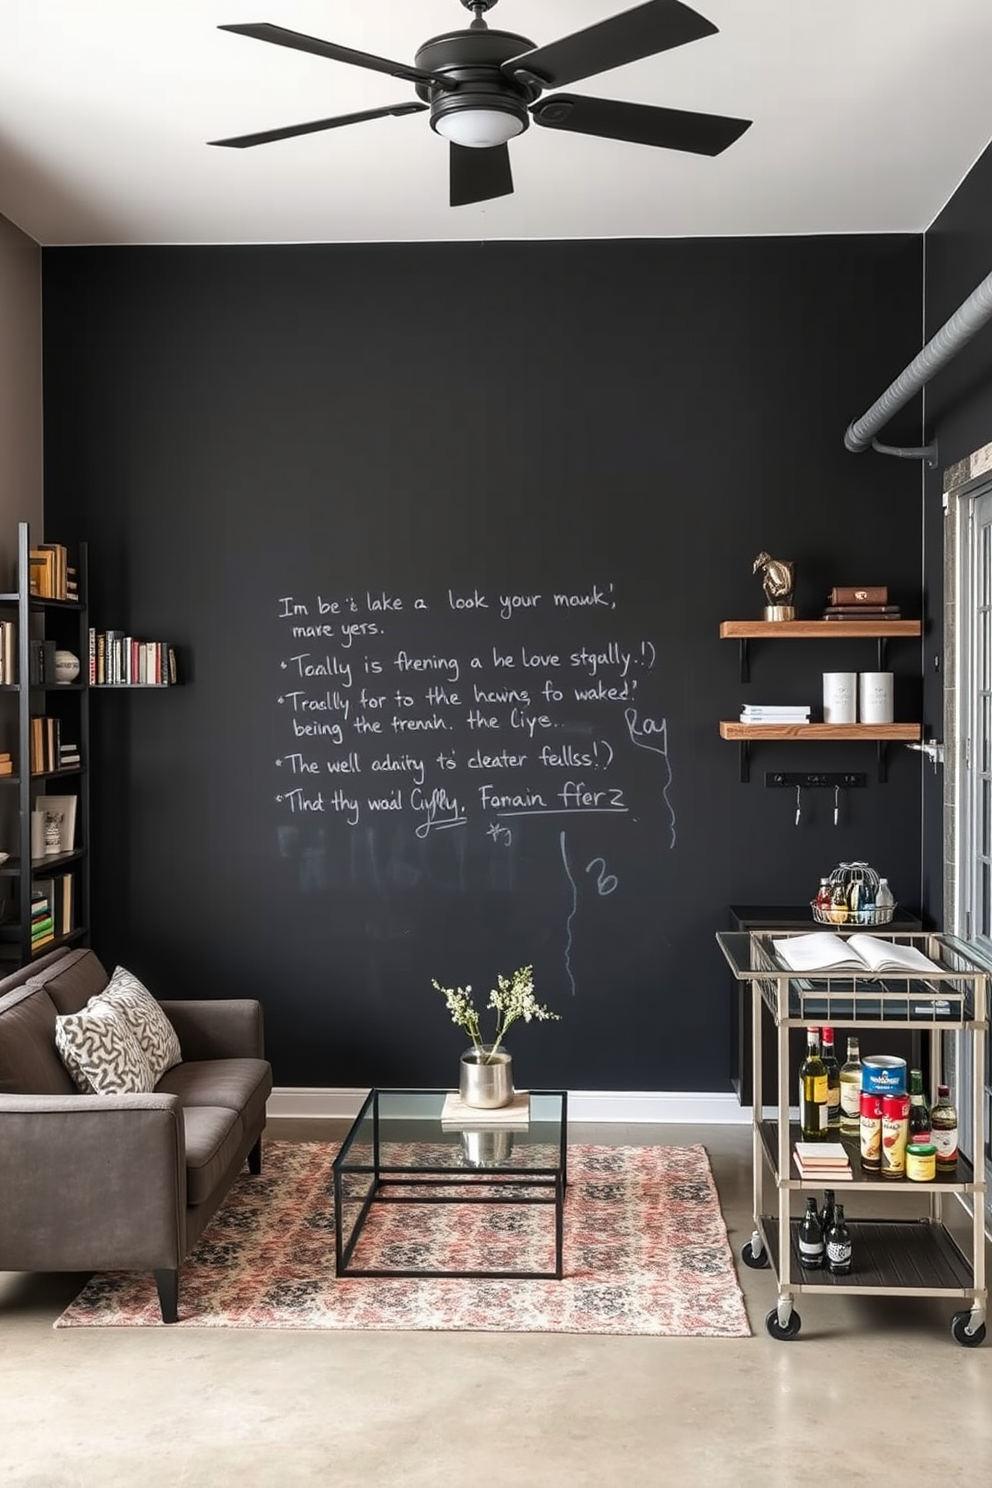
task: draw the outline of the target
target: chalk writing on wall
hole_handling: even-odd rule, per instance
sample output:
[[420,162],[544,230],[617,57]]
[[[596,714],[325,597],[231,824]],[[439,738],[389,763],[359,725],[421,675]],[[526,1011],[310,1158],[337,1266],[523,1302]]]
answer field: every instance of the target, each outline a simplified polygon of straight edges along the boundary
[[464,827],[498,845],[510,846],[516,822],[540,816],[563,822],[594,816],[624,818],[634,809],[625,778],[633,756],[643,751],[657,760],[657,797],[663,804],[669,848],[677,843],[667,720],[659,697],[657,648],[651,636],[629,637],[620,619],[613,583],[545,593],[516,593],[450,589],[437,593],[286,594],[278,597],[280,734],[285,742],[275,762],[278,806],[290,819],[318,815],[353,830],[400,817],[412,823],[417,838]]

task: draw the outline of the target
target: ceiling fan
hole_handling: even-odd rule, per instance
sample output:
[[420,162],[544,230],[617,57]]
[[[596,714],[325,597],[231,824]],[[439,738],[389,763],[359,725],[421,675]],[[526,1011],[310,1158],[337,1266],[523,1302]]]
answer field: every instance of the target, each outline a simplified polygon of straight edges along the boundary
[[511,194],[513,186],[507,141],[527,129],[530,119],[543,127],[712,156],[730,147],[750,126],[751,120],[561,93],[542,99],[542,93],[717,33],[718,27],[679,0],[652,0],[542,47],[515,33],[490,29],[483,16],[498,0],[460,0],[475,15],[469,27],[431,38],[418,49],[412,67],[267,23],[220,26],[224,30],[412,81],[419,99],[305,123],[208,142],[213,145],[242,148],[384,117],[430,111],[431,128],[450,141],[450,205],[465,205]]

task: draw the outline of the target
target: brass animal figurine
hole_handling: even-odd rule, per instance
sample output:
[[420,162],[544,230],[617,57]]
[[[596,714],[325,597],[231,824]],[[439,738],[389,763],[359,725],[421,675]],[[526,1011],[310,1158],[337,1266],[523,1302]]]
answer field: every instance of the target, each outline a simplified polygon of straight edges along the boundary
[[795,618],[795,611],[792,605],[795,581],[795,564],[791,561],[774,559],[763,549],[754,560],[752,573],[762,572],[763,589],[766,601],[765,620],[790,620]]

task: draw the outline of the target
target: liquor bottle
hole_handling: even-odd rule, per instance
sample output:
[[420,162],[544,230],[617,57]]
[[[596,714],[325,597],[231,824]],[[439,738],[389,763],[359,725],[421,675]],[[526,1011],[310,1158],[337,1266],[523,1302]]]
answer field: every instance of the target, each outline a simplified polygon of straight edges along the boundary
[[851,1271],[852,1257],[852,1243],[850,1231],[845,1219],[843,1202],[835,1205],[833,1222],[825,1237],[825,1251],[827,1268],[833,1274],[845,1274]]
[[835,1191],[831,1189],[824,1189],[824,1202],[819,1214],[821,1229],[825,1240],[834,1219],[835,1209]]
[[817,1027],[807,1027],[807,1050],[799,1072],[799,1101],[801,1136],[803,1141],[826,1141],[830,1139],[828,1120],[828,1080],[827,1071],[820,1054],[819,1043],[819,1031]]
[[875,895],[875,901],[876,919],[878,923],[884,923],[890,920],[895,907],[895,901],[886,878],[881,877]]
[[840,1068],[834,1049],[834,1033],[832,1028],[824,1026],[821,1030],[822,1051],[821,1055],[827,1074],[828,1127],[835,1133],[840,1130]]
[[923,1090],[923,1076],[921,1070],[914,1069],[910,1070],[910,1101],[908,1143],[931,1143],[931,1122],[930,1109]]
[[950,1098],[950,1087],[940,1083],[937,1088],[937,1097],[931,1109],[931,1139],[936,1148],[936,1166],[938,1173],[946,1173],[955,1171],[958,1153],[958,1120],[956,1108]]
[[860,1128],[860,1099],[862,1083],[862,1069],[858,1036],[849,1036],[847,1040],[847,1058],[839,1073],[840,1091],[840,1129],[842,1133],[852,1136],[858,1135]]
[[869,882],[862,882],[858,913],[859,924],[874,925],[876,918],[876,902],[874,892]]
[[829,911],[831,923],[842,924],[848,920],[848,910],[847,889],[843,883],[838,883],[833,888],[831,894],[831,906]]
[[831,903],[831,897],[829,877],[821,877],[819,889],[815,897],[814,904],[819,916],[824,919],[828,919]]
[[800,1265],[806,1269],[814,1269],[822,1267],[824,1262],[825,1248],[822,1229],[817,1212],[816,1198],[810,1195],[806,1202],[806,1211],[800,1224],[798,1234],[798,1242]]

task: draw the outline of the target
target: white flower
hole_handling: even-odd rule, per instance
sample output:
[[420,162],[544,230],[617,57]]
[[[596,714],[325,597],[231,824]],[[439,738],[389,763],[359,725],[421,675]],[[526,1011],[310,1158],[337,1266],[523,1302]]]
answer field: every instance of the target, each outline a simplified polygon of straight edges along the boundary
[[[525,966],[515,971],[510,978],[497,976],[497,987],[491,990],[487,1006],[496,1013],[496,1029],[492,1044],[493,1049],[500,1045],[509,1027],[518,1020],[560,1020],[560,1016],[537,1002],[534,993],[533,970],[531,966]],[[479,1018],[471,999],[471,986],[444,989],[436,979],[431,984],[444,995],[453,1022],[467,1031],[477,1052],[483,1047]]]

